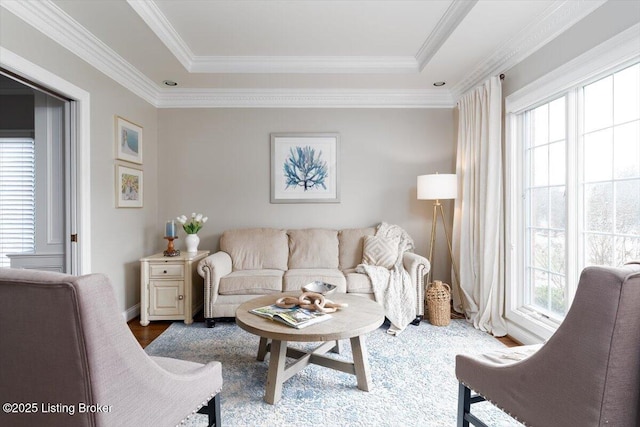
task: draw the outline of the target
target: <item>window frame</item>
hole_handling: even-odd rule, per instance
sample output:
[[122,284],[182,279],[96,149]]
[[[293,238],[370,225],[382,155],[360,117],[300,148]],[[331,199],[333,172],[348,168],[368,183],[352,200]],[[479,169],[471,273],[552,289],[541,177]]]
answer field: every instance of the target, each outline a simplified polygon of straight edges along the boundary
[[567,222],[566,238],[567,246],[566,277],[568,293],[567,302],[570,306],[578,281],[578,265],[580,247],[579,236],[583,219],[578,213],[578,199],[583,198],[582,187],[578,181],[582,166],[578,161],[578,148],[582,143],[582,118],[577,108],[582,99],[583,87],[640,61],[640,39],[638,35],[640,25],[636,25],[508,96],[505,100],[505,175],[507,179],[505,186],[506,218],[506,278],[505,313],[509,335],[526,344],[539,342],[548,339],[555,331],[563,319],[546,315],[524,304],[526,286],[522,286],[525,271],[523,254],[526,249],[524,214],[526,208],[524,191],[526,181],[524,164],[525,160],[523,143],[526,130],[524,112],[529,111],[563,96],[567,96],[565,108],[567,116],[566,137],[566,152],[567,174],[566,181],[567,219],[577,219],[579,223],[571,228]]

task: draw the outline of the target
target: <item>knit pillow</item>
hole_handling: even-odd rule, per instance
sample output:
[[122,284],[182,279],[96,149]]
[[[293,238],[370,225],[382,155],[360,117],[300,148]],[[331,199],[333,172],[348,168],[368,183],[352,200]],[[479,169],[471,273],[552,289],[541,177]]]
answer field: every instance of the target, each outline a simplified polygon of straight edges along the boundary
[[399,238],[389,238],[378,236],[368,236],[364,236],[363,247],[363,264],[392,268],[398,258]]

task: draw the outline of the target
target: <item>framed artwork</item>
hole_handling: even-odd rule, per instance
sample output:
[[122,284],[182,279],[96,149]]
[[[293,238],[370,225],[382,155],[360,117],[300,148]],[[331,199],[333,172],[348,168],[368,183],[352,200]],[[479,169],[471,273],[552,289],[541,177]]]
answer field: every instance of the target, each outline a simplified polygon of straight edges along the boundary
[[338,171],[339,133],[272,133],[271,138],[271,203],[339,203],[339,176]]
[[142,170],[130,168],[123,165],[117,164],[116,167],[116,206],[119,208],[139,208],[143,207],[143,172]]
[[116,158],[122,160],[138,164],[142,164],[143,162],[142,154],[143,142],[143,128],[121,117],[116,116]]

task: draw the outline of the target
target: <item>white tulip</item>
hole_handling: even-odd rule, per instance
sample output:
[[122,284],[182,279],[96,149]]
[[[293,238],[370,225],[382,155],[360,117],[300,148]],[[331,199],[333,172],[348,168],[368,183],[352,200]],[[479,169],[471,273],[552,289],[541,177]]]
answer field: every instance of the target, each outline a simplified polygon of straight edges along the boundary
[[197,217],[196,216],[196,213],[192,213],[191,216],[193,218]]
[[203,216],[201,215],[203,214],[197,214],[197,216],[195,218],[197,222],[200,222],[201,221]]
[[205,216],[205,217],[202,218],[202,223],[206,223],[208,219],[209,218]]

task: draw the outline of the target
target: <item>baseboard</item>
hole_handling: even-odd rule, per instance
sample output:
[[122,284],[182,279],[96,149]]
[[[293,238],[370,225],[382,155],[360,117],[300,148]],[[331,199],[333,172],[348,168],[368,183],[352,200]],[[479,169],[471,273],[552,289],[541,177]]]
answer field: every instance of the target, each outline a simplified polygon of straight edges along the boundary
[[140,303],[137,303],[137,304],[129,308],[123,312],[122,313],[123,316],[127,322],[136,317],[140,315]]

